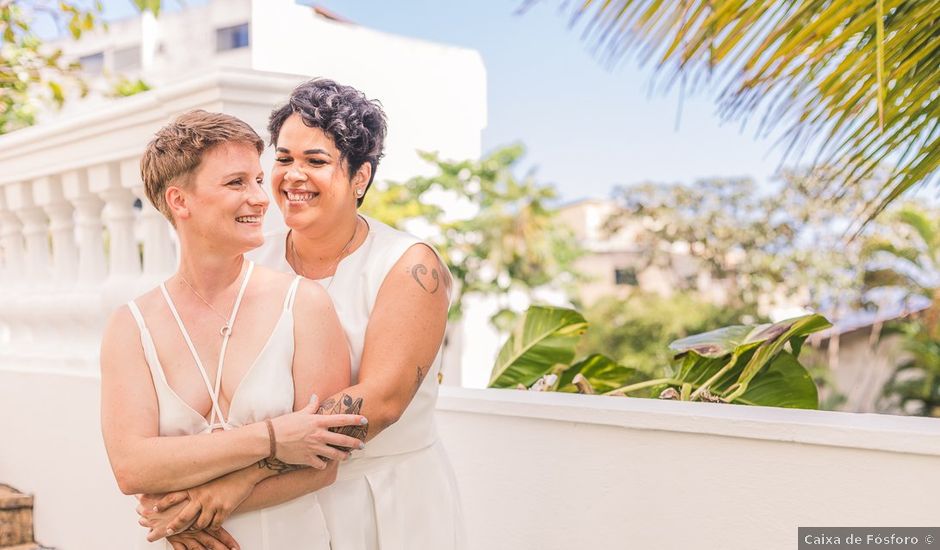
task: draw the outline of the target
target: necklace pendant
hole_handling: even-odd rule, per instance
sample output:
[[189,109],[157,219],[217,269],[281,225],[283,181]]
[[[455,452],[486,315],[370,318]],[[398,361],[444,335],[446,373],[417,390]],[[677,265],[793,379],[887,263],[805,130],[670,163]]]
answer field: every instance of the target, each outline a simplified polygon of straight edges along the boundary
[[223,338],[224,337],[231,335],[232,330],[230,326],[227,324],[220,328],[220,334]]

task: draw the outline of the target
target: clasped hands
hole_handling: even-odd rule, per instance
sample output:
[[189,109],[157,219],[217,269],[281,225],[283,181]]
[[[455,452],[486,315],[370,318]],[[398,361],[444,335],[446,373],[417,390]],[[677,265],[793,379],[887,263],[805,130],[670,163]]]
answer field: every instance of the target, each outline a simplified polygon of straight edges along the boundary
[[[224,550],[238,548],[237,542],[221,525],[248,498],[257,483],[278,471],[264,471],[269,461],[265,460],[255,465],[233,472],[190,489],[162,494],[140,496],[137,511],[140,516],[139,524],[149,529],[147,540],[153,542],[166,536],[175,550],[201,549]],[[362,449],[364,444],[358,439],[332,431],[345,427],[365,425],[366,421],[361,415],[349,414],[318,415],[318,402],[315,395],[308,406],[298,411],[272,419],[276,440],[275,462],[297,465],[323,470],[329,466],[332,472],[327,472],[330,484],[336,475],[336,463],[349,457],[349,449]]]

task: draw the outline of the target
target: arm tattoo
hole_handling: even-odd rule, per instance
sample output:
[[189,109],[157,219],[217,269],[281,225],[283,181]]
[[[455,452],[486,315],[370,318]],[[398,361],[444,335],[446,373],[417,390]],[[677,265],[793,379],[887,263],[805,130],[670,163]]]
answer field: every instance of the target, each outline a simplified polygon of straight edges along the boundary
[[415,386],[414,390],[413,395],[417,394],[418,390],[419,390],[424,378],[430,367],[423,369],[420,365],[416,367],[416,371]]
[[293,464],[289,464],[275,458],[267,458],[258,462],[258,467],[263,469],[265,468],[276,472],[278,475],[301,469],[307,468],[309,466]]
[[440,276],[436,268],[431,269],[430,276],[433,281],[433,288],[429,288],[419,277],[419,275],[423,276],[428,274],[428,269],[424,264],[419,264],[412,267],[410,270],[412,276],[421,288],[430,294],[434,294],[440,287]]
[[[360,414],[363,402],[361,397],[355,398],[345,393],[340,395],[338,399],[330,398],[324,401],[318,409],[318,414]],[[364,442],[368,432],[368,425],[355,425],[334,428],[330,428],[331,431],[356,438]],[[348,448],[336,447],[348,452]]]

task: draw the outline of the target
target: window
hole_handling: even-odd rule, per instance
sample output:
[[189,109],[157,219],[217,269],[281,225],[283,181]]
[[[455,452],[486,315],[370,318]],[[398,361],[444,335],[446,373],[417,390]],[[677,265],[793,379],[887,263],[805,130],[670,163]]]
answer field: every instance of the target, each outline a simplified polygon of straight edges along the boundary
[[131,71],[141,68],[141,49],[139,45],[134,46],[115,50],[113,64],[115,72]]
[[217,52],[232,50],[249,46],[249,25],[246,23],[240,25],[222,28],[216,30],[216,34]]
[[83,56],[78,59],[83,72],[89,75],[98,75],[102,74],[104,67],[104,56],[103,52],[100,52]]
[[638,285],[637,274],[635,268],[617,268],[614,270],[615,282],[616,285],[623,285],[636,286]]

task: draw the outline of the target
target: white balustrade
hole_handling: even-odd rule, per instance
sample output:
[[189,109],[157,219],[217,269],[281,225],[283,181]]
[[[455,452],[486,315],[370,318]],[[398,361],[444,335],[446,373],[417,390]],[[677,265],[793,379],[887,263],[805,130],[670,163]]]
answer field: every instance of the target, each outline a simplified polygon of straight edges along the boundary
[[48,238],[49,227],[48,218],[42,208],[36,205],[32,191],[32,182],[25,181],[12,183],[6,187],[7,204],[19,219],[22,225],[22,234],[25,245],[25,275],[33,285],[43,285],[50,277],[50,254]]
[[120,178],[122,185],[129,189],[141,203],[141,208],[138,219],[139,236],[142,246],[142,269],[145,282],[154,284],[168,277],[176,269],[177,259],[175,248],[171,236],[172,227],[167,220],[151,203],[147,196],[141,179],[139,166],[140,160],[136,157],[131,159],[126,159],[120,163]]
[[[177,265],[177,246],[171,226],[146,198],[139,172],[140,156],[156,130],[177,114],[196,108],[236,113],[256,128],[263,129],[272,104],[285,96],[302,77],[228,69],[125,99],[101,109],[0,136],[0,370],[93,373],[97,366],[97,350],[102,328],[111,310],[170,275]],[[50,145],[61,151],[53,159],[47,155]]]
[[86,169],[68,171],[62,174],[61,179],[64,195],[75,209],[76,241],[78,254],[77,275],[77,285],[86,287],[101,283],[107,272],[103,240],[104,226],[102,222],[101,214],[104,204],[102,200],[89,189]]
[[2,276],[3,290],[11,290],[15,286],[23,282],[22,274],[23,258],[22,225],[15,213],[8,207],[6,197],[1,187],[0,190],[0,258],[2,258],[2,265],[0,265]]
[[105,201],[102,216],[108,237],[109,279],[114,282],[129,281],[140,274],[140,259],[134,229],[136,215],[133,205],[135,200],[133,194],[121,184],[119,163],[110,162],[89,168],[88,177],[90,189]]
[[74,283],[77,272],[78,251],[76,246],[75,235],[74,206],[65,198],[60,176],[46,176],[33,181],[33,192],[36,203],[41,206],[49,219],[49,230],[51,234],[52,252],[52,278],[57,288],[64,288],[70,286]]

